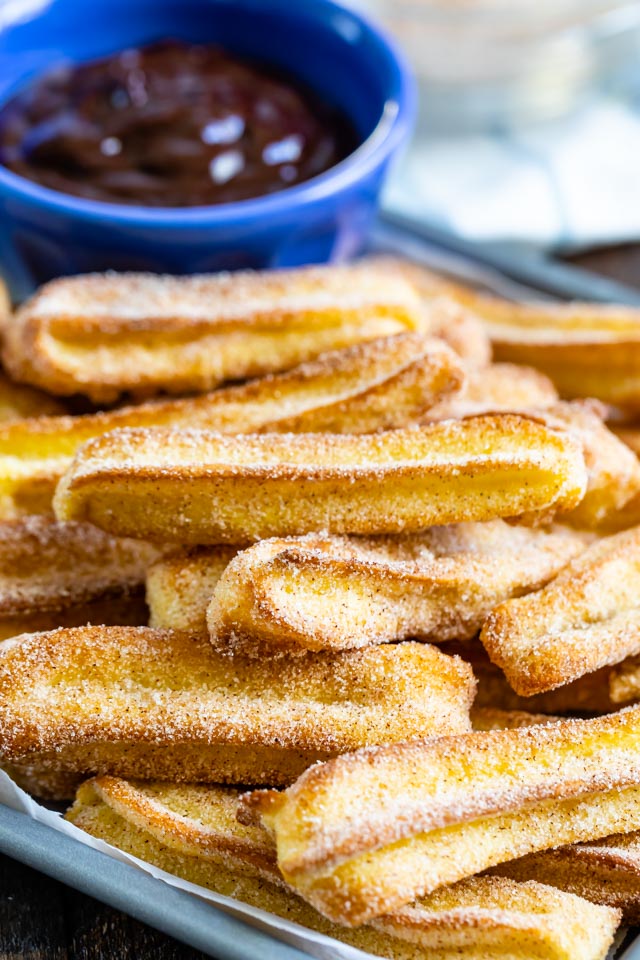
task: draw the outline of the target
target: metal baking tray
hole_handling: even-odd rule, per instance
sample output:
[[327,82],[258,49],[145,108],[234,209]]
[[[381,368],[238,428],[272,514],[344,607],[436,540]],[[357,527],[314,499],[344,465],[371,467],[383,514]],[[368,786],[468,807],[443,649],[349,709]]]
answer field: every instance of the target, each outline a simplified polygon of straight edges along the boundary
[[[214,906],[32,819],[28,816],[0,804],[0,852],[26,864],[147,924],[218,960],[309,960],[308,954]],[[624,286],[582,271],[534,256],[529,257],[491,247],[476,247],[405,219],[387,215],[381,219],[372,236],[371,250],[409,256],[433,267],[489,287],[514,298],[532,295],[559,298],[622,302],[640,306],[640,294]],[[637,931],[629,931],[615,951],[615,960],[640,960],[640,938]]]

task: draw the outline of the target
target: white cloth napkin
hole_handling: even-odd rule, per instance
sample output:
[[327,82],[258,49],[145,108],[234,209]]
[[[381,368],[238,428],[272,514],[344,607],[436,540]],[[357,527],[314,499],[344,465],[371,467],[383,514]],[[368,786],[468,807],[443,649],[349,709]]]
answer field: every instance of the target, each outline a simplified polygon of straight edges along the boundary
[[497,132],[446,139],[416,135],[410,150],[396,169],[385,192],[385,207],[433,222],[471,240],[484,241],[526,241],[545,248],[571,250],[640,239],[640,111],[618,100],[600,98],[567,119],[519,131]]

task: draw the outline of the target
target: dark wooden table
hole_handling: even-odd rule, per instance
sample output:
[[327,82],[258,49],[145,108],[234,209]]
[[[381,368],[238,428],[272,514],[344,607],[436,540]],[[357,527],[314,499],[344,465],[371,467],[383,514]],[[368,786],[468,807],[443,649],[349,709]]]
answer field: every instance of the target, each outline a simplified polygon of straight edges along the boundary
[[[114,960],[203,960],[204,955],[191,949],[131,918],[5,857],[0,856],[0,960]],[[640,245],[629,245],[572,257],[572,262],[640,288]]]

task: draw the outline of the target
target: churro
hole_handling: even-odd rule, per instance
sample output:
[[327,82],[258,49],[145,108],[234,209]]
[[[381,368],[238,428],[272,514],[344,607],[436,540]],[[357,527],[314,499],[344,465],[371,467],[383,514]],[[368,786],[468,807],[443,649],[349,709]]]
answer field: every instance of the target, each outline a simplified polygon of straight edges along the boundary
[[473,289],[443,275],[436,273],[416,262],[403,258],[377,255],[364,261],[404,279],[411,284],[420,297],[425,307],[429,333],[443,337],[463,359],[470,370],[484,368],[491,361],[491,345],[485,326],[473,310],[473,305],[476,295]]
[[140,541],[114,539],[89,524],[62,524],[40,517],[30,517],[20,521],[0,523],[0,639],[29,631],[90,623],[143,624],[147,618],[142,592],[147,567],[160,556],[157,548]]
[[55,488],[79,448],[84,442],[115,429],[126,427],[185,427],[209,429],[228,434],[260,432],[305,432],[324,429],[329,432],[364,433],[412,424],[439,398],[458,389],[463,382],[463,371],[453,352],[442,343],[419,334],[403,334],[327,353],[286,373],[265,377],[244,385],[221,389],[201,397],[148,403],[90,415],[32,419],[0,428],[0,511],[5,519],[29,513],[49,513]]
[[626,505],[640,494],[640,463],[633,453],[602,421],[605,412],[600,403],[586,400],[552,405],[540,414],[547,426],[565,428],[582,444],[588,476],[587,490],[582,500],[565,519],[575,527],[604,531],[608,526],[617,522],[617,517],[627,509]]
[[588,843],[572,845],[531,855],[502,865],[492,870],[492,874],[524,881],[532,879],[582,897],[596,903],[622,909],[624,921],[632,925],[640,924],[640,831],[624,835],[617,835]]
[[442,276],[417,265],[395,261],[398,273],[410,281],[428,303],[444,296],[483,321],[491,342],[495,360],[532,366],[549,376],[563,396],[570,399],[593,396],[629,412],[640,410],[640,313],[632,308],[578,302],[566,304],[545,302],[515,303]]
[[540,590],[527,596],[505,601],[494,609],[483,626],[481,640],[491,660],[503,670],[510,684],[518,694],[529,696],[562,686],[602,667],[620,662],[630,656],[640,653],[640,527],[593,543],[582,555],[571,561],[553,580]]
[[492,353],[490,340],[482,322],[466,307],[446,295],[428,299],[425,303],[425,311],[427,318],[427,329],[430,335],[441,338],[456,352],[470,372],[484,370],[491,361]]
[[[307,537],[262,541],[240,553],[222,570],[219,551],[212,549],[209,603],[207,621],[214,647],[255,656],[327,649],[346,649],[410,638],[439,642],[474,637],[492,608],[504,598],[519,595],[545,583],[585,548],[582,539],[565,528],[550,532],[515,527],[500,520],[431,528],[420,533],[381,538]],[[177,629],[176,616],[164,617],[156,625]],[[190,608],[201,597],[197,571]],[[202,570],[202,553],[196,559],[196,571]],[[165,562],[175,569],[178,559]],[[165,610],[171,606],[168,597],[163,604]],[[152,590],[151,607],[154,616],[154,595]]]
[[582,449],[571,436],[526,417],[504,414],[437,423],[370,436],[342,436],[322,434],[225,437],[205,431],[119,430],[84,444],[57,489],[53,508],[60,519],[87,520],[115,534],[192,544],[222,543],[241,544],[268,537],[319,532],[371,534],[415,531],[432,525],[526,514],[545,520],[575,507],[585,492],[586,476]]
[[495,360],[527,364],[536,367],[551,378],[563,397],[570,398],[592,396],[629,412],[640,411],[640,313],[632,308],[586,304],[514,303],[486,296],[476,296],[469,305],[485,322],[493,347]]
[[237,550],[232,547],[221,547],[195,548],[159,560],[148,569],[146,580],[146,596],[149,609],[149,625],[154,628],[180,631],[199,636],[208,636],[206,613],[216,585],[229,562],[236,556]]
[[535,883],[523,883],[487,877],[464,881],[354,931],[331,923],[287,888],[275,866],[275,850],[266,832],[256,827],[242,827],[232,816],[238,793],[228,788],[145,784],[104,777],[84,783],[66,817],[78,827],[175,875],[246,902],[374,954],[397,960],[452,960],[463,956],[471,960],[530,960],[534,956],[552,960],[603,960],[620,916],[615,910],[595,907],[578,898]]
[[389,742],[470,729],[468,713],[475,686],[471,669],[460,659],[443,655],[435,647],[414,643],[333,654],[313,654],[302,660],[259,662],[217,655],[206,640],[148,628],[88,627],[15,637],[0,647],[0,761],[85,776],[95,773],[181,781],[280,784],[290,782],[313,762],[371,743]]
[[558,395],[551,380],[540,372],[532,368],[504,363],[494,363],[478,370],[473,370],[468,373],[466,382],[460,391],[443,399],[430,407],[424,419],[431,421],[449,418],[457,418],[485,412],[541,410],[558,403]]
[[522,710],[507,710],[499,708],[476,706],[475,702],[471,712],[472,728],[477,731],[513,729],[561,721],[562,717],[545,714],[532,713]]
[[241,814],[244,822],[259,818],[276,839],[279,866],[286,881],[328,918],[353,926],[392,911],[422,895],[498,864],[542,849],[640,829],[640,708],[634,707],[605,717],[459,735],[365,750],[310,768],[286,792],[258,791],[241,798]]
[[[612,696],[612,679],[617,667],[605,667],[584,676],[573,682],[541,694],[529,697],[520,696],[511,687],[501,669],[490,662],[482,648],[478,650],[476,644],[459,644],[443,644],[445,652],[461,655],[472,667],[478,683],[478,689],[475,704],[479,707],[498,708],[502,710],[531,711],[547,714],[593,715],[611,712],[620,705]],[[628,703],[640,698],[640,693],[624,701]]]
[[11,377],[61,395],[84,394],[97,403],[112,402],[125,392],[144,397],[160,392],[183,393],[209,390],[223,382],[286,370],[325,351],[408,330],[425,330],[424,308],[410,283],[390,271],[358,263],[350,266],[179,277],[144,274],[96,274],[51,281],[19,309],[6,327],[3,360]]
[[65,414],[65,410],[61,402],[34,388],[20,384],[15,383],[0,373],[0,424],[22,420],[26,418],[57,415]]
[[609,679],[609,687],[611,700],[615,705],[626,704],[640,700],[640,656],[636,655],[628,658],[611,668]]
[[[629,510],[627,505],[640,498],[640,463],[635,455],[603,422],[605,410],[598,401],[590,400],[567,402],[547,402],[537,409],[515,406],[499,399],[500,387],[496,390],[497,404],[481,400],[483,387],[474,388],[470,377],[466,391],[431,408],[424,419],[428,422],[451,416],[461,417],[495,412],[495,407],[536,417],[549,427],[569,431],[583,449],[588,477],[587,489],[579,504],[565,517],[565,521],[578,528],[602,531],[622,523]],[[525,394],[529,389],[527,368],[522,368],[524,373],[522,387]],[[487,395],[494,389],[489,376]],[[502,374],[494,378],[500,383]]]

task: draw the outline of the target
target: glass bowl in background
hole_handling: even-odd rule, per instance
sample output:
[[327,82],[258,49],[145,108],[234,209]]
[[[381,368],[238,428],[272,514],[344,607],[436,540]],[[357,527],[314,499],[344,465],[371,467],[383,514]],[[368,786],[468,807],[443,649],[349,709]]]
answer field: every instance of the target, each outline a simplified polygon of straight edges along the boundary
[[418,74],[421,94],[420,130],[430,134],[452,134],[520,126],[564,116],[599,90],[621,91],[627,85],[640,56],[640,3],[636,0],[352,0],[352,5],[378,15],[403,46]]

